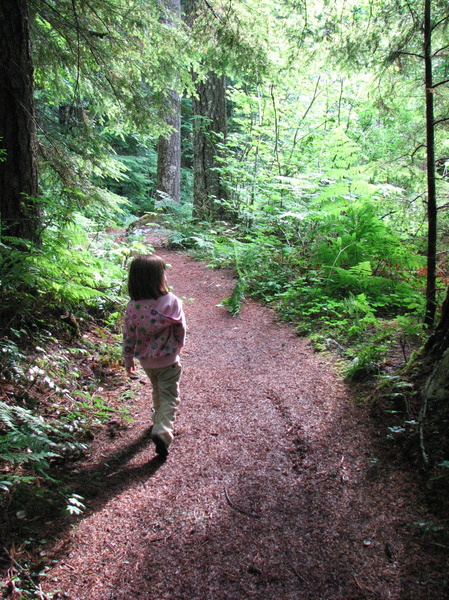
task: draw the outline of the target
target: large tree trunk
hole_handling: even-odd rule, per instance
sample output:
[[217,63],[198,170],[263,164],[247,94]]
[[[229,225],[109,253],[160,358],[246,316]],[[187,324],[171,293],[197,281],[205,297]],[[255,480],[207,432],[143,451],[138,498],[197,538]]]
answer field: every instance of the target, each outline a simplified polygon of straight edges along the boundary
[[428,340],[424,347],[410,367],[415,374],[414,382],[421,393],[422,402],[419,421],[420,427],[420,440],[423,459],[427,465],[434,464],[446,457],[449,450],[449,437],[440,433],[441,428],[445,429],[449,416],[449,289],[446,298],[443,304],[441,318],[435,330]]
[[[441,317],[435,330],[428,340],[423,350],[423,355],[425,363],[430,367],[434,366],[442,359],[444,354],[449,348],[449,289],[442,307]],[[449,381],[449,372],[448,370],[447,375]]]
[[33,66],[30,45],[28,5],[26,0],[2,0],[0,4],[0,136],[0,147],[6,154],[0,165],[0,237],[9,236],[39,241],[39,214],[36,198],[38,194],[38,181],[36,160],[37,142],[34,114],[33,83]]
[[229,212],[222,202],[227,200],[227,193],[222,181],[219,158],[221,153],[218,143],[225,141],[227,130],[226,91],[226,77],[211,72],[205,81],[196,83],[197,98],[193,98],[194,128],[193,146],[194,156],[194,216],[203,219],[227,218]]
[[[179,94],[174,91],[169,91],[166,97],[166,101],[165,108],[161,111],[161,115],[166,124],[171,128],[171,132],[166,136],[159,136],[157,152],[158,154],[157,173],[157,190],[160,196],[164,197],[166,195],[176,202],[180,203],[181,159],[181,100]],[[180,0],[164,0],[165,7],[166,11],[162,20],[168,25],[175,26],[181,15],[181,5]]]
[[[210,220],[232,218],[227,207],[222,203],[227,201],[227,193],[220,172],[221,164],[219,160],[221,153],[218,143],[226,141],[227,129],[226,79],[224,74],[219,75],[211,70],[204,80],[197,78],[195,86],[196,96],[192,97],[193,120],[193,164],[194,178],[193,201],[193,216],[198,219]],[[213,13],[210,5],[201,3],[197,0],[186,0],[186,8],[185,19],[190,27],[194,27],[195,22],[205,8]]]
[[173,200],[178,203],[180,202],[181,144],[181,102],[179,94],[172,92],[167,95],[166,102],[166,108],[163,114],[163,118],[166,124],[171,127],[171,133],[167,136],[160,136],[158,141],[157,154],[158,152],[157,171],[157,191],[159,195],[163,197],[167,195]]

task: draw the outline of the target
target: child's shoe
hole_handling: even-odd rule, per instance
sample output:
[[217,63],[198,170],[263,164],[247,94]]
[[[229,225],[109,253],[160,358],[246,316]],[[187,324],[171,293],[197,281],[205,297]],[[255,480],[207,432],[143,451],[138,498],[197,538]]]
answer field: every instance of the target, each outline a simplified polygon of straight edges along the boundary
[[166,444],[162,438],[157,435],[152,435],[152,439],[156,447],[156,452],[160,458],[165,458],[168,456],[169,452],[167,444]]

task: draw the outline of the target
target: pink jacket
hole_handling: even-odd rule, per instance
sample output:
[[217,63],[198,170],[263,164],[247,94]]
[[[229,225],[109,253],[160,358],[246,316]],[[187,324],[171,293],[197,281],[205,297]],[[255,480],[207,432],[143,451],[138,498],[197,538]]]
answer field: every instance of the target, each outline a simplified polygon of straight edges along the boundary
[[173,293],[169,292],[156,300],[152,299],[137,301],[129,301],[125,314],[123,336],[123,355],[126,368],[132,366],[134,358],[139,359],[143,368],[159,368],[169,366],[179,360],[179,352],[184,345],[186,330],[186,323],[181,301]]

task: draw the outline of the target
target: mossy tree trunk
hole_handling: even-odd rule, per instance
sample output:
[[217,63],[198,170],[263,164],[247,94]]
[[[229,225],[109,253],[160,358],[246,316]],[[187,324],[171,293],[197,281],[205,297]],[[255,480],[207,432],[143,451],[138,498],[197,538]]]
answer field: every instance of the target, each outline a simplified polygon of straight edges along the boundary
[[[447,294],[442,306],[440,320],[435,330],[428,340],[423,351],[423,356],[426,367],[431,368],[435,366],[442,360],[444,355],[449,348],[449,288]],[[446,375],[449,381],[449,369]]]
[[1,237],[10,236],[39,242],[40,222],[38,204],[36,200],[38,195],[38,178],[36,158],[37,150],[37,141],[34,111],[33,84],[33,65],[30,45],[28,0],[3,0],[0,5],[0,148],[4,151],[0,167],[0,195]]
[[[166,95],[164,108],[161,111],[161,115],[166,125],[170,128],[170,132],[164,136],[160,136],[158,140],[157,153],[157,190],[159,195],[163,198],[167,196],[176,203],[180,203],[181,163],[181,101],[179,93],[171,89]],[[171,26],[176,27],[181,15],[181,5],[180,0],[164,0],[164,4],[165,12],[163,22]]]
[[420,391],[422,401],[420,415],[420,435],[422,455],[427,466],[433,464],[444,458],[449,450],[449,437],[446,432],[449,419],[449,289],[443,305],[440,320],[435,330],[426,343],[420,354],[411,366],[412,372],[415,372],[414,380],[417,387]]
[[171,91],[166,97],[166,107],[163,113],[163,117],[166,124],[171,127],[171,132],[166,136],[160,136],[158,140],[157,153],[158,158],[157,163],[157,191],[159,196],[163,198],[167,196],[176,203],[180,203],[181,186],[181,138],[180,134],[181,128],[181,102],[179,94]]
[[227,132],[226,81],[226,76],[210,72],[205,81],[197,81],[196,86],[197,97],[193,97],[194,129],[193,143],[194,163],[194,216],[200,219],[226,219],[228,212],[225,203],[227,199],[227,193],[222,179],[220,157],[222,153],[219,145],[225,141]]

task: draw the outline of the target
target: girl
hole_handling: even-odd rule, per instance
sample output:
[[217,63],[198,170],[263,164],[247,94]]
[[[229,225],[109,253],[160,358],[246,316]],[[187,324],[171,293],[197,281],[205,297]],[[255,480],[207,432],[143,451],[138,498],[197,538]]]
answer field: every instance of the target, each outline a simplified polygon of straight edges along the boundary
[[169,290],[165,274],[166,265],[161,257],[154,255],[148,255],[135,257],[130,266],[128,284],[128,291],[131,299],[128,304],[125,313],[123,339],[123,356],[126,370],[131,376],[135,371],[134,358],[138,358],[152,384],[152,395],[154,412],[153,417],[152,438],[156,447],[156,452],[161,458],[165,458],[169,452],[168,448],[173,439],[173,429],[176,410],[179,404],[179,383],[181,369],[179,356],[185,340],[186,324],[181,301]]

